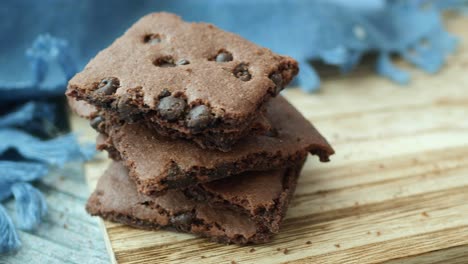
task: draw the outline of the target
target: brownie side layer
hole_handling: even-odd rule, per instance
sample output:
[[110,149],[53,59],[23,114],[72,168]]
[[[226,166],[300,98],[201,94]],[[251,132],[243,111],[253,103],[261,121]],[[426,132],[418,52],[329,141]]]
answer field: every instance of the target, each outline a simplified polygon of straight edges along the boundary
[[[169,189],[184,188],[198,183],[207,182],[253,170],[268,170],[293,166],[305,158],[309,152],[318,155],[322,161],[327,161],[329,156],[333,154],[333,150],[326,141],[313,126],[282,97],[278,97],[267,103],[265,115],[272,127],[271,133],[264,135],[248,136],[236,145],[232,152],[227,153],[213,150],[204,150],[187,141],[181,140],[172,140],[159,136],[140,123],[132,124],[124,124],[120,126],[102,125],[94,126],[110,135],[102,147],[113,151],[112,157],[120,156],[130,170],[131,177],[136,181],[140,192],[150,195],[158,195]],[[76,112],[85,112],[86,109],[76,108]]]
[[[244,131],[250,127],[257,113],[269,98],[278,94],[298,73],[298,64],[293,58],[277,55],[268,49],[260,47],[234,34],[223,31],[209,24],[201,23],[186,23],[177,16],[165,13],[155,13],[143,17],[109,47],[102,51],[79,73],[68,84],[67,95],[115,113],[123,120],[128,121],[143,119],[167,130],[177,130],[180,136],[191,138],[196,134],[208,134],[212,131],[231,131],[238,130],[237,136],[241,137]],[[215,140],[203,146],[227,150],[236,140],[232,134],[230,141]],[[213,134],[215,138],[221,135]]]
[[285,169],[275,171],[253,172],[248,172],[234,177],[226,178],[211,182],[197,185],[189,187],[183,191],[186,197],[193,200],[204,202],[215,208],[230,208],[239,212],[247,215],[258,224],[262,224],[268,227],[271,232],[276,233],[279,231],[280,225],[286,213],[290,201],[295,191],[299,175],[303,165],[304,160],[295,166]]
[[271,127],[267,120],[263,117],[261,113],[258,113],[260,116],[251,116],[257,119],[252,122],[245,122],[250,126],[238,128],[240,127],[227,129],[222,127],[217,129],[214,129],[200,133],[181,132],[177,130],[171,129],[160,125],[156,122],[149,121],[144,117],[142,123],[144,123],[150,128],[160,135],[174,139],[186,139],[196,143],[200,147],[204,149],[221,150],[219,151],[227,152],[231,151],[234,144],[240,139],[249,135],[259,135],[267,133]]
[[[287,210],[289,202],[294,193],[301,170],[305,160],[303,160],[290,167],[273,171],[270,170],[266,171],[246,172],[236,176],[205,183],[194,185],[181,190],[188,199],[206,203],[213,207],[217,208],[234,210],[246,215],[258,224],[265,225],[272,233],[277,233],[283,218]],[[99,135],[97,141],[97,145],[98,149],[108,151],[109,155],[115,160],[120,160],[120,157],[112,157],[110,153],[117,153],[112,147],[107,144],[105,136]],[[152,197],[157,197],[167,192],[163,192]]]
[[[207,133],[187,135],[174,130],[159,126],[155,123],[150,122],[146,122],[142,119],[133,120],[130,122],[140,122],[146,125],[155,132],[163,136],[177,140],[178,139],[186,139],[196,143],[202,148],[211,149],[217,149],[225,152],[229,151],[234,143],[240,137],[244,137],[248,135],[261,135],[267,133],[271,130],[271,126],[265,116],[263,112],[259,112],[249,129],[241,130],[237,129],[229,130],[214,130]],[[84,101],[78,101],[71,97],[67,97],[68,103],[73,111],[81,117],[90,119],[90,124],[96,131],[105,133],[104,125],[112,126],[124,123],[120,118],[112,114],[100,111],[95,107]],[[111,157],[118,157],[116,156],[111,154]]]
[[214,209],[206,204],[187,199],[181,192],[173,190],[158,198],[154,198],[142,195],[137,192],[134,183],[130,181],[125,167],[114,161],[100,179],[95,190],[89,199],[86,208],[91,215],[100,216],[105,219],[145,229],[174,228],[179,231],[207,237],[214,242],[243,244],[268,242],[273,234],[265,227],[254,223],[249,217],[234,211],[225,209]]
[[135,162],[123,152],[118,151],[111,139],[102,134],[98,137],[101,139],[97,146],[99,150],[104,150],[108,151],[110,157],[115,160],[122,160],[125,165],[130,169],[130,176],[137,184],[139,191],[148,195],[157,196],[164,194],[167,190],[185,188],[200,183],[209,182],[228,177],[235,177],[243,172],[250,171],[262,171],[286,167],[291,167],[305,159],[308,155],[307,151],[300,151],[286,157],[284,157],[279,153],[272,154],[264,153],[255,153],[250,155],[244,159],[230,163],[223,164],[213,168],[194,167],[188,171],[181,171],[179,167],[172,162],[169,168],[161,166],[155,165],[153,173],[157,172],[157,170],[166,171],[167,176],[160,180],[156,177],[144,177],[148,173],[138,173],[138,167],[142,165],[140,161]]
[[140,191],[149,195],[157,195],[169,189],[180,189],[199,183],[207,182],[239,174],[246,171],[258,171],[290,167],[300,162],[310,153],[318,155],[322,161],[327,161],[333,150],[324,139],[307,120],[302,117],[284,98],[278,97],[268,103],[266,115],[270,122],[275,133],[259,136],[250,136],[245,138],[228,153],[211,150],[202,150],[189,142],[169,140],[156,135],[140,124],[126,124],[122,126],[109,128],[109,141],[119,153],[126,165],[130,170],[130,175],[135,181]]

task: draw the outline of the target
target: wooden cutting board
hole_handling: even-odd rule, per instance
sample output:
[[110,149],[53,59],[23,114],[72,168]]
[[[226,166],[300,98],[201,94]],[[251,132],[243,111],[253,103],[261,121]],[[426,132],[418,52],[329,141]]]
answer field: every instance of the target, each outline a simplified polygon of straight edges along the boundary
[[[438,75],[432,76],[412,69],[413,79],[409,87],[400,87],[378,76],[364,66],[348,76],[325,77],[321,91],[317,94],[306,94],[297,89],[290,89],[284,94],[329,140],[337,152],[329,164],[320,164],[315,157],[310,157],[302,173],[296,194],[280,232],[271,243],[255,246],[219,245],[194,236],[165,231],[143,231],[103,221],[103,231],[111,258],[118,263],[371,263],[381,262],[400,263],[468,263],[468,18],[450,18],[447,28],[462,38],[461,46],[456,54],[450,58],[448,64]],[[104,154],[87,165],[87,177],[91,189],[109,162]],[[95,135],[84,121],[74,117],[74,127],[87,140],[93,139]]]

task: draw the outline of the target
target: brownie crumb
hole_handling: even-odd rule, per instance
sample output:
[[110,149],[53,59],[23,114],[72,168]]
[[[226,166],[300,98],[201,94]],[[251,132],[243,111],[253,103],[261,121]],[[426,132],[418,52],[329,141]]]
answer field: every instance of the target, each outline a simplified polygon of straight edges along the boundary
[[237,262],[235,261],[231,261],[231,264],[237,264]]
[[202,255],[201,258],[204,259],[207,257]]
[[340,248],[340,244],[336,244],[334,245],[336,248]]
[[281,248],[278,248],[275,250],[280,251],[281,251]]
[[380,236],[381,234],[380,230],[379,232],[378,230],[376,233],[377,236]]
[[421,215],[425,217],[429,217],[428,213],[426,212],[422,212]]
[[313,243],[311,241],[307,241],[306,243],[307,245],[311,245]]
[[253,248],[252,248],[248,251],[251,253],[255,252],[256,250]]
[[284,253],[285,255],[289,253],[289,251],[286,247],[283,251],[283,255]]

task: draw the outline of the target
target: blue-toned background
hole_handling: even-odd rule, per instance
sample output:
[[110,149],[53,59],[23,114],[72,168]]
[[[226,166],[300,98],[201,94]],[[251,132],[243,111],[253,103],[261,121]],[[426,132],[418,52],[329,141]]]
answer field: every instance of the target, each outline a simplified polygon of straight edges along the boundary
[[[381,73],[400,83],[407,83],[409,76],[387,66],[387,53],[401,53],[405,58],[428,72],[434,73],[442,64],[447,53],[453,50],[455,43],[454,38],[444,32],[439,13],[440,9],[459,6],[465,1],[459,0],[423,0],[401,1],[369,0],[348,1],[342,0],[258,0],[254,1],[240,0],[213,1],[209,0],[188,0],[162,1],[150,0],[128,1],[123,0],[103,1],[44,0],[40,1],[18,0],[3,0],[0,9],[0,33],[2,37],[0,53],[0,81],[16,81],[31,78],[24,52],[38,35],[47,32],[54,36],[68,40],[71,52],[80,69],[98,51],[108,45],[127,28],[141,16],[150,12],[163,10],[176,13],[190,21],[204,21],[213,23],[224,29],[236,32],[257,43],[271,48],[275,51],[293,56],[301,63],[301,73],[298,79],[302,88],[310,90],[318,87],[319,83],[314,71],[307,64],[308,60],[319,59],[341,67],[344,72],[349,71],[359,60],[364,53],[371,51],[379,51],[381,68],[376,69]],[[419,49],[421,40],[429,40],[434,42],[429,49]],[[410,48],[421,53],[415,57],[407,52]],[[64,76],[52,74],[53,78],[61,80]]]

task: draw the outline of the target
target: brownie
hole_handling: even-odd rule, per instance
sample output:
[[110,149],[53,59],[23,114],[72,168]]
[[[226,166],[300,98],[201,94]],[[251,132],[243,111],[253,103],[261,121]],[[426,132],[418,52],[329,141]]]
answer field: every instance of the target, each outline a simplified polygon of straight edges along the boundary
[[[127,170],[121,163],[113,162],[98,182],[96,189],[89,199],[86,208],[91,215],[98,216],[108,220],[125,224],[138,228],[148,229],[173,228],[182,232],[192,233],[200,236],[207,237],[216,242],[241,244],[266,242],[271,239],[273,232],[260,221],[256,222],[246,215],[238,211],[225,208],[214,208],[205,203],[187,199],[180,190],[172,190],[161,196],[155,198],[138,193],[135,184],[129,179]],[[257,204],[269,199],[273,195],[278,195],[281,191],[275,187],[263,189],[259,188],[255,189],[248,188],[244,194],[250,202]],[[300,168],[277,172],[272,172],[280,178],[296,179]],[[287,203],[275,211],[276,224],[279,226],[287,209]],[[252,174],[251,176],[255,182],[256,174]],[[245,185],[243,180],[239,185]]]
[[234,34],[223,31],[210,24],[184,22],[176,15],[165,13],[153,13],[142,18],[137,22],[121,37],[91,60],[86,67],[69,81],[67,95],[88,102],[97,107],[111,111],[127,122],[143,119],[162,134],[177,138],[188,138],[205,148],[228,151],[238,139],[245,136],[259,112],[270,97],[275,96],[287,85],[298,72],[298,64],[293,58],[277,55],[268,49],[260,47]]
[[333,150],[327,142],[309,122],[292,106],[283,97],[279,96],[271,100],[267,104],[266,116],[272,126],[272,131],[265,135],[248,136],[235,145],[232,152],[224,152],[213,150],[204,150],[188,141],[180,140],[172,140],[157,135],[139,123],[108,126],[104,126],[108,137],[97,145],[102,149],[106,149],[113,153],[119,153],[122,159],[130,170],[130,175],[135,181],[140,192],[150,195],[158,195],[169,189],[182,188],[197,184],[235,175],[247,171],[258,171],[289,167],[305,159],[308,153],[318,155],[321,161],[328,161],[330,155],[334,153]]
[[304,162],[304,160],[295,166],[288,168],[267,171],[247,172],[241,174],[234,177],[230,177],[189,187],[183,190],[186,197],[190,199],[206,203],[215,208],[230,208],[234,210],[247,215],[257,224],[264,224],[272,233],[277,233],[287,210],[290,201],[295,190],[299,174]]

